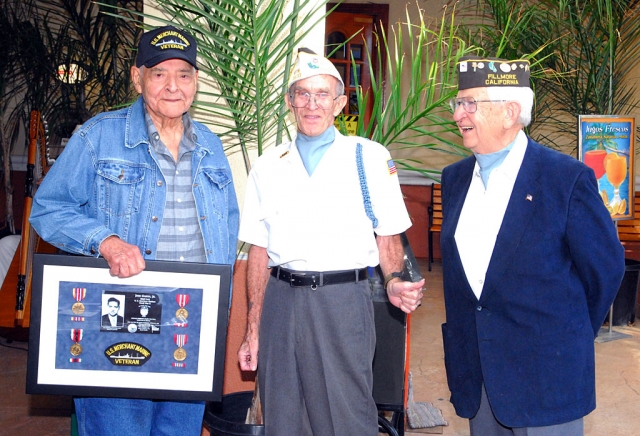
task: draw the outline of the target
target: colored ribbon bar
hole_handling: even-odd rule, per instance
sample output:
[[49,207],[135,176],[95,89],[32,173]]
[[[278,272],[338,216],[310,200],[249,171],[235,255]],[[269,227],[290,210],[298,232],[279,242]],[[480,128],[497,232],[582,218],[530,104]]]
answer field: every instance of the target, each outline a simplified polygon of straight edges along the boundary
[[181,348],[187,343],[188,339],[188,335],[186,334],[174,334],[174,341],[179,348]]
[[172,365],[174,367],[180,368],[184,368],[186,367],[186,363],[178,362],[173,362]]
[[86,288],[73,288],[73,295],[76,301],[80,302],[86,295]]
[[187,294],[177,294],[176,296],[176,300],[178,304],[181,308],[188,304],[189,302],[190,296]]
[[81,341],[83,336],[83,329],[71,329],[71,337],[72,341],[77,343]]
[[71,318],[70,316],[71,320],[72,321],[76,321],[83,322],[85,319],[85,317],[72,316]]

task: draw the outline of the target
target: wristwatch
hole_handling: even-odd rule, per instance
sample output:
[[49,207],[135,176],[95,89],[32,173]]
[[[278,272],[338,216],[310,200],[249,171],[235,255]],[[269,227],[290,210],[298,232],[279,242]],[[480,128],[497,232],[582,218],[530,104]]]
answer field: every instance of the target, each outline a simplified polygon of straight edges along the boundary
[[384,289],[387,290],[387,286],[390,281],[395,278],[402,278],[403,273],[398,271],[397,272],[393,272],[385,276],[384,281]]

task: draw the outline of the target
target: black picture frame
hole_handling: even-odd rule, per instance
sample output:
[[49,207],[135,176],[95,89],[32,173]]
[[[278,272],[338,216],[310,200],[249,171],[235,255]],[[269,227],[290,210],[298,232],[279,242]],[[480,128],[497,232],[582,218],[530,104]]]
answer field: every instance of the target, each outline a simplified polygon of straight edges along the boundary
[[[70,255],[33,254],[31,312],[26,393],[37,394],[175,400],[221,401],[231,285],[231,265],[147,261],[144,272],[126,279],[112,277],[105,259]],[[119,298],[118,321],[113,327],[105,327],[102,306],[114,294]]]

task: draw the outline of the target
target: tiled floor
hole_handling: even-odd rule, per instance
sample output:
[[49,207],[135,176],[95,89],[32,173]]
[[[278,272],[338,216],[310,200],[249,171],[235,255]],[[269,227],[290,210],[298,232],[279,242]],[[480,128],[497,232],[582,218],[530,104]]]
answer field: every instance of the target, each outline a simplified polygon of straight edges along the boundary
[[[630,335],[630,337],[596,344],[597,374],[597,400],[598,408],[585,419],[585,435],[590,436],[640,436],[640,326],[625,327],[614,327],[614,331]],[[444,373],[442,343],[440,326],[444,319],[441,269],[437,262],[429,273],[425,262],[421,262],[429,289],[422,306],[411,318],[411,350],[410,367],[413,375],[414,401],[430,402],[440,409],[449,425],[441,429],[444,436],[469,436],[468,422],[456,416],[448,400],[449,394]],[[14,342],[8,346],[16,348],[0,347],[0,435],[31,435],[54,436],[70,434],[71,399],[67,397],[41,396],[31,396],[24,393],[26,370],[26,342]],[[0,343],[7,346],[3,338]]]
[[0,351],[0,435],[26,435],[66,436],[70,435],[70,417],[73,403],[69,397],[43,396],[25,395],[27,351],[27,343],[21,342],[15,342],[8,344],[2,337]]
[[[585,436],[640,436],[640,320],[635,326],[625,327],[613,327],[612,331],[630,335],[630,337],[595,344],[596,354],[596,383],[597,409],[585,418]],[[421,308],[411,318],[411,348],[410,367],[413,374],[414,386],[414,401],[429,401],[442,410],[444,418],[450,425],[443,428],[443,436],[469,436],[468,421],[456,416],[453,407],[449,401],[449,393],[444,372],[444,366],[440,326],[445,319],[442,286],[442,277],[440,263],[435,263],[432,272],[428,272],[423,268],[424,274],[427,278],[429,290]]]

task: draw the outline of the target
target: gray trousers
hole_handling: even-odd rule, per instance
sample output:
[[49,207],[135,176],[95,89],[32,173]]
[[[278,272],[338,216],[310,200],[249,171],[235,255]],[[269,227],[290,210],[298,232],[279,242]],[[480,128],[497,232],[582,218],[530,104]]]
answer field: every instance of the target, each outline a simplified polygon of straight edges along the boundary
[[338,435],[378,436],[377,409],[372,396],[372,362],[375,350],[375,329],[370,287],[367,280],[361,282],[320,287],[313,291],[310,287],[293,288],[287,283],[270,277],[265,294],[260,324],[258,373],[266,436],[325,436]]
[[475,417],[470,419],[470,436],[584,436],[583,422],[582,418],[566,423],[555,425],[539,427],[530,427],[510,428],[503,425],[495,418],[483,384],[480,408]]

